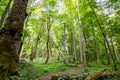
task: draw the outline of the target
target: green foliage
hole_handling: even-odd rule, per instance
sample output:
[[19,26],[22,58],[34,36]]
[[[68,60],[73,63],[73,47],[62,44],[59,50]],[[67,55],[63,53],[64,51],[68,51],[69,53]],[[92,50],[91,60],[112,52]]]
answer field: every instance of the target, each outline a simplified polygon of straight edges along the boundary
[[19,64],[19,68],[20,76],[20,80],[32,80],[36,77],[33,76],[35,76],[35,72],[31,70],[35,67],[33,65],[23,60],[21,60]]
[[0,0],[0,17],[1,17],[6,7],[9,0]]
[[57,72],[66,70],[71,69],[74,67],[69,67],[62,63],[58,62],[54,63],[55,62],[49,62],[48,64],[44,64],[41,62],[32,62],[20,61],[20,67],[19,71],[21,75],[20,76],[20,80],[34,80],[34,79],[44,75],[51,74]]
[[91,67],[96,68],[104,68],[106,66],[104,65],[100,62],[99,63],[96,61],[92,61],[88,63],[88,67],[89,67],[93,68]]

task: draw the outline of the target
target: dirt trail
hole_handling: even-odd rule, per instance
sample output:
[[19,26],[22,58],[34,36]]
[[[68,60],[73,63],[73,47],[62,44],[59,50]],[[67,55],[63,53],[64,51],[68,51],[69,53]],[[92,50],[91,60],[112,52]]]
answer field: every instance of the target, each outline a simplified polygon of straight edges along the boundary
[[[82,66],[83,67],[72,69],[73,70],[68,70],[60,72],[54,73],[55,74],[65,75],[66,74],[76,74],[82,70],[86,69]],[[37,80],[51,80],[51,75],[53,74],[48,74],[50,75],[42,76],[36,79]]]

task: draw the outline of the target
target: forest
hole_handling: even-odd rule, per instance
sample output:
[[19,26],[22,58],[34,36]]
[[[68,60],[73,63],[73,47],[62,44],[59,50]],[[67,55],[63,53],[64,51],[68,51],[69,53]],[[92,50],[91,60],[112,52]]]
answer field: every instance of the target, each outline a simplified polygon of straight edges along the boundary
[[120,80],[120,0],[0,0],[0,80]]

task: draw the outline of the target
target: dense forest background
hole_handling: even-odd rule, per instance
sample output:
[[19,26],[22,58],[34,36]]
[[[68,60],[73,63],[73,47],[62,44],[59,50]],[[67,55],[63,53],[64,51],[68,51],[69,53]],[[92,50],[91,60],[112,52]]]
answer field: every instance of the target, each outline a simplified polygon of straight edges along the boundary
[[[106,66],[112,70],[119,70],[120,65],[120,1],[118,0],[28,0],[28,3],[26,11],[24,14],[25,15],[24,19],[26,20],[22,23],[24,23],[24,27],[21,31],[22,33],[18,50],[19,57],[19,61],[24,60],[22,61],[33,62],[40,61],[45,64],[49,63],[49,61],[54,63],[59,61],[69,66],[75,66],[80,64],[84,65],[85,68],[89,67],[93,67],[102,65]],[[0,28],[1,34],[6,26],[5,26],[9,19],[9,15],[12,11],[12,7],[14,4],[14,0],[0,0],[0,18],[1,16],[0,24]],[[16,30],[20,29],[19,26]],[[2,50],[1,51],[0,55],[2,55]],[[0,50],[4,48],[0,47]],[[7,54],[10,55],[15,55],[13,54]],[[14,25],[16,26],[14,22],[13,27]],[[1,58],[0,62],[3,59]],[[0,44],[1,44],[1,40],[0,40]]]

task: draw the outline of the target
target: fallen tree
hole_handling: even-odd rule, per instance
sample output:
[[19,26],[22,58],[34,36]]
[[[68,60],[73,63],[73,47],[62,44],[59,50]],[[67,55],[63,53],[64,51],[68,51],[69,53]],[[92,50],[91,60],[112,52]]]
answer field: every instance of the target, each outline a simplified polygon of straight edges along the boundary
[[99,80],[103,80],[101,79],[112,77],[112,78],[117,77],[118,79],[119,80],[120,80],[120,72],[104,72],[101,76],[96,79]]
[[99,77],[100,77],[102,73],[106,71],[106,69],[104,69],[97,72],[93,73],[92,73],[87,76],[85,80],[95,80]]
[[74,74],[76,75],[72,75],[66,74],[68,75],[61,75],[59,74],[57,75],[58,74],[52,75],[51,80],[64,80],[62,79],[67,80],[101,80],[105,79],[109,77],[113,77],[112,78],[116,77],[120,78],[120,72],[106,72],[106,69],[104,69],[91,73],[87,73],[79,75]]

